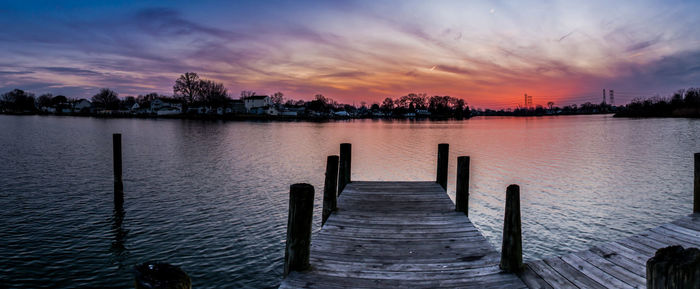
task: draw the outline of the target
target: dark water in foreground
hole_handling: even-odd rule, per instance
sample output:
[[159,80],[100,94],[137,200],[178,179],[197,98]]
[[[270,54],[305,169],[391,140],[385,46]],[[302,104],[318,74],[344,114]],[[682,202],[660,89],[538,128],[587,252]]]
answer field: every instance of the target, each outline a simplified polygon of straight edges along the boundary
[[[689,213],[692,205],[692,153],[700,151],[700,120],[679,119],[614,119],[608,116],[582,116],[526,118],[478,118],[462,121],[436,122],[371,120],[323,123],[210,122],[174,120],[107,119],[0,115],[0,288],[84,287],[131,288],[132,265],[149,260],[160,260],[179,265],[192,277],[194,288],[261,288],[278,286],[282,271],[288,185],[306,181],[316,186],[315,230],[320,224],[320,207],[326,155],[337,154],[339,142],[353,142],[353,178],[367,180],[434,180],[437,142],[451,143],[448,192],[453,199],[457,155],[472,156],[470,217],[493,244],[500,244],[505,187],[512,182],[521,185],[524,250],[526,260],[583,249],[606,240],[620,238]],[[123,133],[125,204],[124,215],[114,213],[112,203],[111,133]]]

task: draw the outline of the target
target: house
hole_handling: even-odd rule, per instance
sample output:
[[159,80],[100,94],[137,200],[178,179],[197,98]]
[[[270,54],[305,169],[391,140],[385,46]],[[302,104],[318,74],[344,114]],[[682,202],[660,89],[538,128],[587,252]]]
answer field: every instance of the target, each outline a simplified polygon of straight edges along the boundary
[[257,95],[253,96],[250,96],[243,99],[246,110],[247,111],[249,112],[256,108],[265,107],[270,106],[270,99],[268,96],[264,95]]
[[182,105],[176,101],[172,99],[162,98],[157,98],[151,102],[150,107],[152,111],[158,111],[162,108],[167,107],[177,108],[181,110],[182,109]]
[[81,99],[79,100],[74,102],[73,105],[73,111],[78,112],[86,112],[90,110],[92,105],[93,104],[89,101],[85,99]]
[[417,109],[416,112],[415,112],[418,117],[428,117],[432,114],[426,109]]
[[231,112],[237,114],[242,114],[248,112],[248,111],[243,100],[232,100],[230,103]]

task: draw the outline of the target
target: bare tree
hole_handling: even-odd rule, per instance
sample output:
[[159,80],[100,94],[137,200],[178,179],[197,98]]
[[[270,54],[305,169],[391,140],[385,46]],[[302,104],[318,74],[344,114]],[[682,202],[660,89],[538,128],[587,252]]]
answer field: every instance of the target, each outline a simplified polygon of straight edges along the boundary
[[176,96],[181,97],[186,105],[191,104],[200,93],[200,81],[199,77],[196,73],[192,72],[186,72],[177,79],[173,87],[173,91]]
[[270,99],[272,103],[278,106],[282,104],[284,100],[283,97],[283,93],[281,92],[275,92],[271,97],[271,99]]
[[256,95],[256,92],[252,91],[244,90],[242,92],[241,90],[240,97],[241,95],[240,99],[243,99]]
[[112,90],[106,88],[102,88],[97,94],[93,96],[91,100],[94,104],[98,106],[102,106],[105,110],[110,109],[118,109],[120,101],[119,102],[118,94]]
[[215,107],[220,107],[226,104],[229,99],[227,90],[222,83],[218,83],[210,80],[201,80],[199,85],[200,89],[199,97],[201,101],[207,105]]
[[153,92],[145,95],[140,95],[136,98],[136,102],[141,106],[147,106],[154,100],[158,99],[159,97],[159,95],[157,93]]

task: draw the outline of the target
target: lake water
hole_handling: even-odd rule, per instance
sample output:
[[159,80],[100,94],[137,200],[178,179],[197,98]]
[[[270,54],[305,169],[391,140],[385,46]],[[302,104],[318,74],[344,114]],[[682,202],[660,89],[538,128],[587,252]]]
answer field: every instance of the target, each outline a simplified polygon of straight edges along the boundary
[[[624,237],[692,212],[693,152],[700,152],[700,119],[617,119],[604,115],[524,118],[495,117],[443,122],[362,120],[321,123],[301,122],[231,122],[174,120],[124,119],[0,115],[0,288],[98,287],[109,288],[132,287],[132,265],[150,260],[166,261],[181,266],[192,278],[194,288],[262,288],[278,286],[282,274],[289,184],[306,181],[316,187],[314,230],[319,230],[321,198],[326,156],[338,153],[339,142],[353,143],[352,178],[356,180],[434,180],[437,143],[450,143],[448,194],[454,200],[456,156],[471,155],[470,218],[493,245],[500,249],[505,189],[511,183],[520,184],[525,260],[531,260],[583,249],[604,241]],[[116,131],[123,134],[125,203],[123,215],[113,211],[112,136]]]

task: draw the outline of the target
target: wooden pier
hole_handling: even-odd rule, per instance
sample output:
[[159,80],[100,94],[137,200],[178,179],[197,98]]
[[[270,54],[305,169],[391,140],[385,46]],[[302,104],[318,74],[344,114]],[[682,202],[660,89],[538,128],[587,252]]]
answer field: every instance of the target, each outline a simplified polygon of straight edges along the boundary
[[[459,157],[456,205],[446,194],[447,179],[448,145],[440,144],[438,151],[437,181],[413,182],[388,182],[354,181],[350,180],[350,144],[342,144],[340,156],[328,156],[323,207],[322,229],[311,237],[311,214],[313,203],[314,187],[304,184],[294,184],[290,190],[290,207],[285,258],[285,276],[279,288],[645,288],[647,284],[662,284],[648,288],[687,288],[664,285],[674,278],[700,287],[700,252],[692,251],[695,257],[682,266],[652,259],[658,249],[674,245],[686,247],[700,247],[700,212],[619,241],[596,246],[588,250],[523,264],[520,225],[519,186],[513,185],[507,187],[502,254],[495,250],[468,218],[469,176],[469,157]],[[698,166],[700,159],[696,154],[695,209],[700,198]],[[652,267],[654,278],[647,278],[647,261]]]
[[462,212],[456,212],[454,205],[440,185],[435,182],[363,182],[353,181],[347,185],[338,201],[338,210],[332,213],[321,230],[312,237],[310,259],[311,270],[290,273],[279,288],[390,288],[527,288],[514,274],[501,274],[499,267],[500,255]]
[[[519,275],[529,288],[647,288],[647,261],[654,256],[656,251],[669,246],[680,245],[686,248],[700,248],[700,214],[693,214],[624,239],[595,246],[590,249],[561,256],[540,260],[526,264],[523,272]],[[694,287],[668,287],[671,288],[698,288],[699,284]]]

